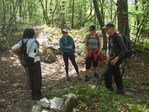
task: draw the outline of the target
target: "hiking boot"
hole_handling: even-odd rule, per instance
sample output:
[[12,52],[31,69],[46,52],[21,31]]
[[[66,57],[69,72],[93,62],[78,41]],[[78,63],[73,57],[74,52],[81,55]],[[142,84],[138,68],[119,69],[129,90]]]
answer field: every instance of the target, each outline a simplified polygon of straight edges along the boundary
[[44,97],[46,96],[42,95],[40,97],[32,96],[32,99],[37,101],[43,98]]
[[94,73],[94,77],[96,78],[100,78],[99,77],[98,73]]
[[66,74],[66,80],[69,80],[70,78],[68,74]]
[[125,95],[125,93],[123,89],[117,89],[115,93],[118,94]]
[[88,81],[90,78],[87,74],[85,77],[85,81]]
[[81,80],[81,77],[79,73],[77,75],[78,80]]

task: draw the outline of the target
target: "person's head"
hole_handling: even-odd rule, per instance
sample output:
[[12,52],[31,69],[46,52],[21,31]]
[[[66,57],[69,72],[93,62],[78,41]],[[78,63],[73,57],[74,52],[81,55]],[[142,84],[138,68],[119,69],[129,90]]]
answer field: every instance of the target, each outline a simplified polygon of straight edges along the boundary
[[103,27],[101,28],[104,29],[109,36],[112,36],[115,32],[115,25],[112,24],[114,23],[108,23]]
[[28,38],[33,38],[35,34],[35,32],[33,28],[26,28],[23,33],[23,39]]
[[96,29],[94,25],[93,25],[89,27],[89,30],[91,34],[95,33],[96,31]]
[[63,29],[62,32],[62,33],[65,38],[68,34],[68,29]]

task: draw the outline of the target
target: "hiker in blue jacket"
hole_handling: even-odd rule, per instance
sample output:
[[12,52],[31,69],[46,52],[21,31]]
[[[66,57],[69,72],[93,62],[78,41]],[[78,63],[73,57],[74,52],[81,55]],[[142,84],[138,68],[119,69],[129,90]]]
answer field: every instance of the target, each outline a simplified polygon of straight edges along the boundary
[[122,59],[127,51],[127,49],[124,42],[123,37],[120,35],[115,31],[115,26],[111,23],[107,23],[109,24],[106,24],[103,28],[109,36],[109,41],[107,50],[107,54],[106,54],[108,65],[106,70],[103,75],[105,76],[105,82],[106,88],[110,90],[110,91],[114,91],[113,87],[112,86],[112,75],[114,76],[114,80],[116,83],[117,88],[116,93],[119,94],[125,94],[124,90],[123,87],[124,89],[122,82],[122,77],[120,73],[120,70],[119,65],[122,63],[123,59]]
[[81,79],[78,68],[77,64],[76,64],[74,52],[75,52],[73,38],[68,35],[68,29],[63,29],[62,32],[63,35],[62,38],[61,38],[59,43],[62,55],[63,55],[63,59],[65,64],[66,76],[66,80],[69,80],[70,76],[69,78],[68,67],[68,58],[69,58],[73,65],[77,73],[78,80],[82,80]]

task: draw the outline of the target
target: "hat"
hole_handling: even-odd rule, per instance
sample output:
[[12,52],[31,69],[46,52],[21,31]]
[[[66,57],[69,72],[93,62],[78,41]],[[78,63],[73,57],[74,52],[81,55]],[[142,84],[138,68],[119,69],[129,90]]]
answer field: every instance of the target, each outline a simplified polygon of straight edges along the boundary
[[102,27],[102,29],[115,28],[115,24],[114,26],[113,23],[107,23],[106,25]]
[[63,29],[62,32],[68,32],[68,29]]

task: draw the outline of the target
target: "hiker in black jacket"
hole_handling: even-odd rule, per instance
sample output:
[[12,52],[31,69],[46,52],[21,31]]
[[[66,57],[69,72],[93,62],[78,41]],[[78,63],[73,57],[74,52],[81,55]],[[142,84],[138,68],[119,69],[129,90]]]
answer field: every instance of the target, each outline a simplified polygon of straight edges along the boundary
[[126,47],[122,36],[118,34],[115,30],[115,26],[111,23],[107,23],[109,24],[106,24],[103,28],[109,36],[109,41],[107,50],[107,54],[106,54],[108,65],[106,71],[104,73],[105,78],[105,82],[106,88],[110,90],[110,91],[114,91],[113,87],[112,86],[112,74],[114,77],[114,79],[116,83],[117,88],[116,93],[119,94],[125,94],[124,91],[122,82],[122,78],[120,72],[119,65],[122,63],[123,59],[122,59],[126,52],[127,52],[127,48]]

